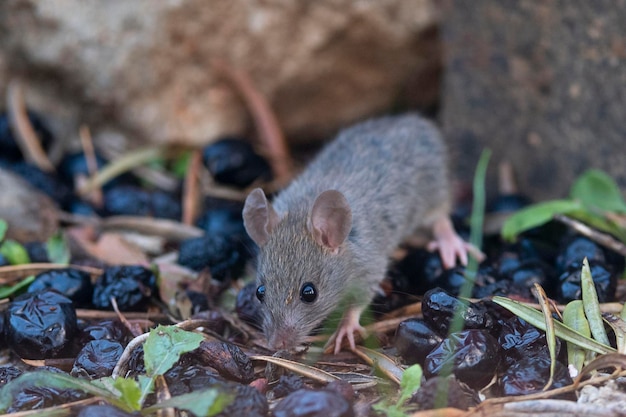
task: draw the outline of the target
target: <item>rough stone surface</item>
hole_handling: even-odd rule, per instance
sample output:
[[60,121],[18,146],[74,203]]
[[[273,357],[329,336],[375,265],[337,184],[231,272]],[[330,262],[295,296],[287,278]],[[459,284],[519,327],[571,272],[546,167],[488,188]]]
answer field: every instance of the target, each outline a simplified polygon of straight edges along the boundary
[[[112,0],[104,2],[73,0],[7,0],[0,2],[0,76],[4,62],[10,75],[23,77],[28,88],[28,100],[53,116],[62,115],[75,130],[78,123],[114,126],[141,139],[159,142],[203,143],[225,133],[238,133],[249,127],[249,118],[239,98],[224,81],[217,78],[211,68],[212,59],[221,58],[248,72],[276,110],[280,121],[292,141],[319,138],[356,119],[389,110],[402,95],[405,88],[420,86],[414,81],[422,75],[431,77],[440,66],[439,57],[425,56],[432,52],[433,35],[429,30],[438,20],[433,0],[318,0],[223,1],[189,0]],[[431,78],[424,86],[419,102],[432,105],[438,94]]]
[[2,193],[0,197],[0,218],[7,222],[8,227],[6,237],[23,243],[36,241],[44,242],[54,233],[58,230],[58,210],[55,204],[51,199],[34,189],[20,177],[0,167],[0,189]]
[[585,1],[553,0],[539,2],[534,0],[504,1],[477,0],[469,2],[447,0],[442,13],[445,73],[442,121],[447,138],[455,152],[456,176],[468,181],[473,174],[481,150],[486,146],[493,150],[491,167],[495,169],[496,162],[507,159],[513,162],[522,189],[536,199],[546,199],[566,195],[574,178],[587,168],[600,168],[608,171],[622,186],[626,186],[626,23],[626,0]]

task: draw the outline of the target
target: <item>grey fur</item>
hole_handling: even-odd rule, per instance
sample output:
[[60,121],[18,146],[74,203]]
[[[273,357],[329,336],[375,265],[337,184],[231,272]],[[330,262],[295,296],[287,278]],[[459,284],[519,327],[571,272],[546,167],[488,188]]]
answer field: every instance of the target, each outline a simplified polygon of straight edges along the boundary
[[[418,115],[410,114],[370,120],[343,130],[317,157],[303,173],[278,195],[268,210],[274,209],[280,219],[260,248],[257,271],[259,285],[265,285],[264,312],[264,330],[272,347],[289,348],[297,344],[345,301],[351,304],[366,306],[370,302],[378,285],[384,277],[390,254],[405,238],[417,229],[430,227],[437,218],[449,215],[449,189],[445,148],[437,129]],[[352,214],[352,230],[336,254],[315,242],[307,226],[312,205],[321,192],[332,189],[340,191],[347,198]],[[307,281],[316,285],[318,297],[312,304],[300,301],[300,290]]]

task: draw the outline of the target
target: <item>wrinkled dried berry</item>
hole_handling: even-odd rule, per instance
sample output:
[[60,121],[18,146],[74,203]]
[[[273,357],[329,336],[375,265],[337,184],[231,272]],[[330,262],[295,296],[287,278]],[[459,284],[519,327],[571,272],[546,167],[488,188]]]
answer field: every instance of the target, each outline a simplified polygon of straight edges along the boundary
[[66,268],[68,269],[51,270],[38,274],[35,279],[28,288],[28,292],[36,292],[45,289],[53,289],[71,299],[76,307],[84,307],[90,305],[93,292],[93,288],[89,274],[85,272],[76,269]]
[[273,387],[274,398],[281,398],[291,393],[300,389],[304,388],[304,383],[301,377],[295,374],[290,374],[286,375],[281,375],[279,379],[277,384]]
[[[524,357],[505,370],[499,381],[499,385],[502,395],[523,395],[541,391],[548,382],[550,375],[550,359],[543,357]],[[557,360],[556,365],[554,379],[551,388],[556,388],[571,385],[573,382],[566,367]]]
[[48,255],[48,251],[45,243],[41,242],[35,242],[28,242],[23,245],[27,252],[31,263],[46,263],[50,262]]
[[490,335],[486,330],[471,329],[453,333],[436,347],[426,358],[424,364],[424,372],[427,377],[441,374],[445,377],[451,371],[459,381],[466,383],[470,387],[478,389],[484,387],[492,378],[497,371],[500,349],[497,340]]
[[93,340],[105,340],[116,341],[124,345],[132,338],[132,335],[126,326],[124,326],[118,319],[106,319],[99,322],[89,324],[84,327],[81,332],[81,339],[84,345],[85,344]]
[[[90,176],[90,172],[87,161],[83,152],[81,151],[64,155],[58,166],[58,174],[67,184],[76,185],[76,179],[81,178],[86,178]],[[107,190],[113,187],[124,184],[131,185],[137,182],[133,176],[129,173],[125,173],[114,178],[103,185],[103,189]],[[95,156],[96,165],[98,170],[102,169],[109,162],[96,151]]]
[[[540,330],[517,317],[513,317],[501,324],[501,331],[498,340],[504,354],[504,361],[507,366],[510,366],[524,357],[549,357],[545,332]],[[559,351],[560,345],[560,341],[557,337],[557,352]]]
[[422,294],[436,286],[434,282],[444,271],[439,254],[421,249],[412,250],[400,261],[393,266],[392,270],[397,271],[399,275],[407,279],[398,280],[392,275],[395,290],[405,293],[418,295]]
[[[22,160],[23,158],[21,151],[17,143],[9,122],[8,113],[4,112],[0,114],[0,158],[13,162]],[[34,112],[28,111],[28,117],[32,126],[41,145],[44,150],[48,150],[53,140],[53,136],[52,134],[40,116]]]
[[[617,275],[607,270],[605,266],[595,263],[590,265],[591,276],[596,290],[599,302],[604,303],[614,301],[615,297],[615,293],[617,286]],[[581,282],[581,267],[576,264],[572,264],[559,278],[559,284],[557,294],[557,299],[559,303],[566,304],[570,301],[580,299],[582,295]]]
[[223,235],[216,235],[208,236],[206,235],[201,237],[189,239],[182,242],[179,249],[178,263],[191,269],[198,271],[208,267],[213,278],[220,280],[225,280],[239,276],[249,255],[242,246],[240,242]]
[[79,413],[78,411],[77,417],[136,417],[136,414],[127,413],[116,407],[109,405],[91,405],[87,406],[81,407]]
[[418,405],[421,410],[430,410],[450,407],[458,409],[465,410],[478,405],[480,401],[477,391],[472,389],[465,384],[460,382],[452,375],[447,377],[434,377],[427,380],[421,385],[419,389],[411,398],[409,402]]
[[125,311],[141,308],[149,299],[152,294],[156,294],[156,278],[152,271],[146,268],[139,266],[113,266],[105,269],[103,274],[97,280],[94,287],[93,298],[92,302],[95,307],[101,309],[112,309],[110,298],[114,297],[120,310]]
[[111,188],[104,193],[104,211],[106,215],[122,215],[145,216],[178,220],[181,216],[182,210],[180,201],[176,196],[162,191],[148,191],[138,187],[130,185],[122,185]]
[[395,346],[399,354],[407,365],[416,363],[423,364],[426,357],[443,339],[440,335],[435,332],[424,320],[416,318],[412,318],[401,322],[398,326],[395,337]]
[[245,286],[238,292],[236,300],[236,312],[240,319],[257,328],[261,328],[262,320],[262,305],[256,295],[257,284],[254,281]]
[[350,403],[340,395],[335,392],[325,390],[315,391],[305,389],[301,389],[292,393],[286,397],[273,409],[274,417],[350,417],[354,416],[354,412]]
[[563,248],[559,254],[556,261],[556,266],[559,272],[563,272],[572,267],[576,267],[581,268],[583,260],[586,257],[590,263],[598,263],[603,264],[605,261],[605,255],[600,246],[586,237],[580,236],[576,236],[568,239],[563,245]]
[[191,355],[198,358],[203,365],[210,366],[218,371],[219,374],[228,379],[244,383],[250,383],[254,376],[254,371],[252,363],[249,357],[238,347],[232,344],[214,341],[214,342],[203,341],[198,348]]
[[243,204],[232,204],[231,206],[211,209],[207,210],[200,216],[196,222],[196,226],[204,230],[207,235],[212,235],[217,234],[225,236],[236,236],[243,240],[247,235],[243,222],[242,212],[243,208]]
[[24,372],[18,368],[14,366],[8,365],[10,366],[0,366],[0,387],[4,386],[7,383],[13,380],[19,376]]
[[94,340],[86,344],[76,358],[71,373],[72,376],[79,377],[83,377],[91,379],[95,379],[111,375],[125,348],[117,341],[101,340]]
[[216,181],[221,183],[238,187],[245,188],[257,179],[267,180],[271,178],[271,173],[269,165],[262,157],[255,153],[252,147],[247,141],[238,138],[231,137],[221,139],[206,147],[203,151],[203,162]]
[[221,376],[212,368],[193,364],[186,363],[183,357],[179,362],[165,373],[165,378],[172,396],[180,395],[191,392],[205,389],[215,384],[225,382]]
[[73,192],[66,184],[53,173],[45,172],[33,165],[23,162],[18,162],[13,164],[9,167],[13,172],[19,175],[25,180],[34,188],[40,191],[48,196],[63,208],[67,207],[73,198]]
[[76,313],[70,299],[52,290],[45,290],[35,293],[28,293],[18,297],[10,304],[5,314],[6,333],[9,345],[14,352],[23,359],[42,359],[51,358],[61,355],[69,345],[77,330]]
[[434,288],[426,293],[422,301],[422,311],[424,319],[434,330],[441,334],[446,334],[451,321],[455,316],[460,315],[464,324],[464,328],[479,329],[491,329],[494,324],[494,320],[483,304],[479,304],[463,301],[453,296],[440,288]]

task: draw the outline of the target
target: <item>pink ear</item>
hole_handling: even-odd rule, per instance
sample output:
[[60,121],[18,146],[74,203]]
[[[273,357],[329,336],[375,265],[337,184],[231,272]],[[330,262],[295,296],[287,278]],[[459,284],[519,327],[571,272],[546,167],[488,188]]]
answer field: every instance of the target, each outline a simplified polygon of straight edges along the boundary
[[272,230],[279,221],[279,217],[269,202],[268,202],[264,193],[260,188],[255,188],[248,196],[245,201],[243,212],[244,225],[247,232],[254,242],[259,246],[263,246],[267,241]]
[[352,214],[347,200],[343,194],[336,190],[328,190],[321,193],[316,199],[311,210],[309,224],[309,229],[317,243],[333,250],[337,249],[346,239],[352,227]]

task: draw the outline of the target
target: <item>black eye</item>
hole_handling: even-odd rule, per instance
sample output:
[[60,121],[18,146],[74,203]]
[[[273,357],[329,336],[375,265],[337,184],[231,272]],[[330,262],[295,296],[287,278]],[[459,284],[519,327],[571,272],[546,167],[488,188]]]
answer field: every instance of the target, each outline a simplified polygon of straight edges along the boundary
[[317,291],[315,287],[312,283],[305,283],[302,288],[301,290],[300,297],[301,300],[307,303],[312,303],[317,297]]
[[263,302],[265,293],[265,287],[264,285],[260,285],[256,290],[256,295],[259,301],[262,302]]

